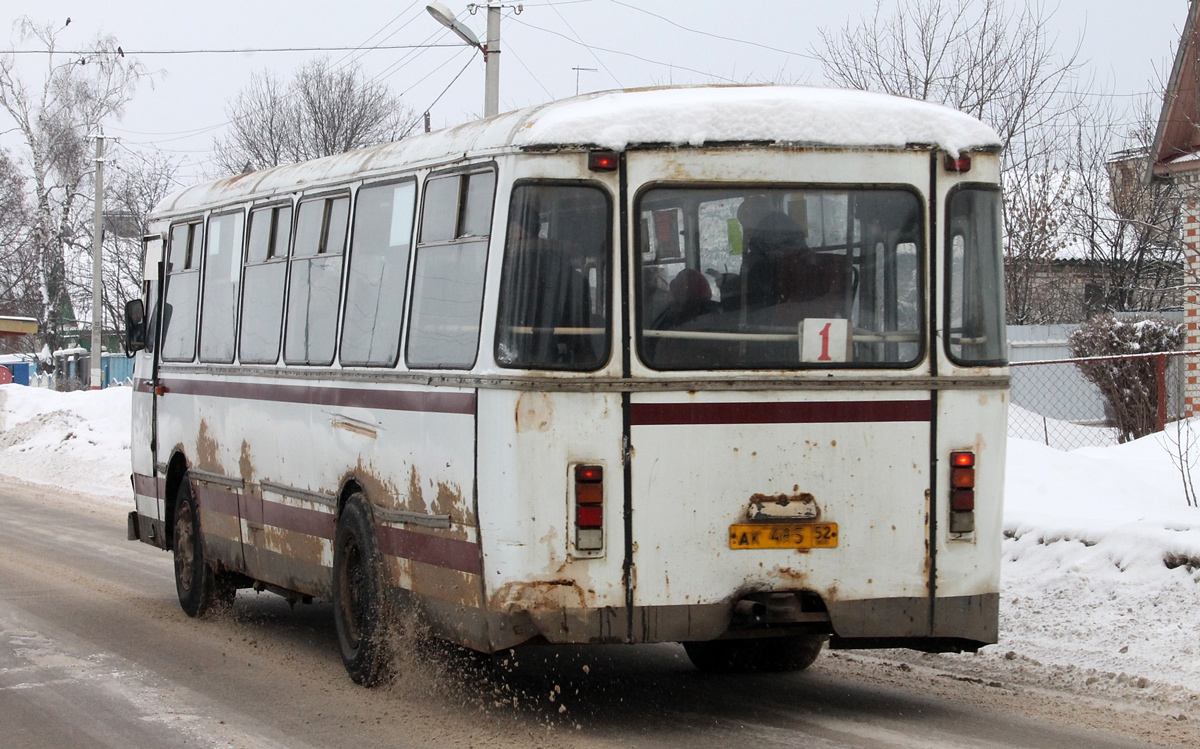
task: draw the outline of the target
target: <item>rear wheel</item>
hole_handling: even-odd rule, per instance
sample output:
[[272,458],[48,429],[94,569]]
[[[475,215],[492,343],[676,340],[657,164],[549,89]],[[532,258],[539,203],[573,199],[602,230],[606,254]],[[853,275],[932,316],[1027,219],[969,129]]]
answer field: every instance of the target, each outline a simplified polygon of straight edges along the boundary
[[178,598],[185,613],[192,617],[203,616],[216,605],[230,605],[236,593],[236,586],[225,577],[216,575],[204,554],[203,538],[198,509],[192,492],[190,479],[184,476],[176,495],[172,546]]
[[686,653],[693,664],[701,671],[715,673],[745,673],[759,670],[764,648],[764,641],[760,639],[733,639],[683,643]]
[[385,676],[390,663],[389,636],[389,621],[381,575],[381,559],[367,501],[362,494],[354,494],[348,500],[339,518],[335,535],[333,579],[332,589],[335,626],[343,663],[352,680],[363,686],[374,686]]
[[804,635],[768,640],[769,645],[763,650],[760,660],[760,667],[762,671],[791,672],[802,671],[811,665],[819,655],[826,639],[822,636],[812,635]]
[[701,671],[717,673],[745,673],[761,671],[780,672],[792,672],[804,670],[816,660],[825,641],[825,637],[814,635],[782,637],[722,640],[683,643],[685,650],[692,663]]

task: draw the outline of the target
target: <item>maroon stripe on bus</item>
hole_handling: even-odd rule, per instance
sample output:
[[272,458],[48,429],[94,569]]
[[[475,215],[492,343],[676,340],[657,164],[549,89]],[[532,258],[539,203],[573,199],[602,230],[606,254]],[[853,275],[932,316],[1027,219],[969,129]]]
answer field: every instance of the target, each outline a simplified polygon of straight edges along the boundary
[[901,401],[847,401],[813,402],[739,403],[636,403],[631,405],[631,422],[632,426],[677,425],[775,424],[882,422],[931,422],[932,404],[931,400],[905,400]]
[[388,410],[458,414],[473,415],[475,410],[475,397],[473,393],[455,393],[435,391],[404,391],[385,389],[364,389],[252,383],[206,380],[171,379],[159,381],[169,394],[174,393],[227,398],[333,406],[373,408]]
[[329,540],[333,539],[336,519],[333,514],[305,508],[299,508],[271,501],[263,500],[262,505],[262,524]]
[[240,493],[238,495],[241,518],[247,522],[260,525],[263,524],[263,503],[260,497],[256,496],[248,496]]
[[134,493],[149,497],[160,497],[165,491],[165,479],[134,473],[133,477]]
[[482,568],[479,545],[475,543],[390,527],[382,526],[376,529],[381,550],[387,554],[457,571],[477,575],[482,574]]
[[192,485],[194,495],[200,508],[234,517],[239,517],[238,497],[236,493],[229,489],[214,486],[193,480]]

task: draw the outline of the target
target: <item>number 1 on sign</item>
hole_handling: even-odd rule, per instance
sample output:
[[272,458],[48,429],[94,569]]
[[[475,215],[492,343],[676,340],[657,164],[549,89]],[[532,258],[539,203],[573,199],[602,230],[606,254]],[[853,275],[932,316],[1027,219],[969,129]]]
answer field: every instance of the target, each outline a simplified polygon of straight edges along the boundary
[[838,363],[847,361],[849,346],[849,321],[838,318],[805,318],[800,325],[800,359],[804,362],[827,362]]

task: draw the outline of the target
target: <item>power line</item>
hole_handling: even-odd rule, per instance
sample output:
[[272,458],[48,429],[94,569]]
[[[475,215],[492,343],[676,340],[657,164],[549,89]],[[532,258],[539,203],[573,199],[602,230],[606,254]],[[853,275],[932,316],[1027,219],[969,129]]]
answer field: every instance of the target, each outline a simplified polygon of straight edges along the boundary
[[667,17],[619,0],[608,0],[613,3],[659,19],[671,25],[688,32],[726,41],[752,46],[793,56],[820,61],[820,58],[810,54],[800,53],[748,40],[725,36],[685,26]]
[[686,71],[732,83],[739,83],[739,81],[715,73],[703,71],[681,65],[659,61],[632,53],[590,45],[572,38],[559,32],[534,25],[516,18],[512,18],[518,24],[562,38],[592,51],[599,51],[633,58],[647,63]]
[[474,54],[472,54],[463,67],[430,105],[424,109],[424,112],[428,113],[437,103],[461,76],[474,59]]
[[547,89],[533,72],[516,53],[512,46],[506,51],[512,54],[517,61],[522,66],[535,82],[539,85],[549,98],[551,101],[556,97]]
[[100,51],[94,50],[7,50],[0,54],[36,54],[87,55],[106,54],[126,56],[139,55],[171,55],[216,54],[271,53],[311,52],[365,51],[407,50],[440,47],[462,46],[455,44],[379,45],[365,48],[361,46],[261,48],[161,50]]
[[610,76],[621,88],[626,87],[621,82],[595,53],[590,47],[583,43],[582,39],[554,4],[550,3],[551,8],[567,27],[576,38],[579,43],[584,45],[592,56]]

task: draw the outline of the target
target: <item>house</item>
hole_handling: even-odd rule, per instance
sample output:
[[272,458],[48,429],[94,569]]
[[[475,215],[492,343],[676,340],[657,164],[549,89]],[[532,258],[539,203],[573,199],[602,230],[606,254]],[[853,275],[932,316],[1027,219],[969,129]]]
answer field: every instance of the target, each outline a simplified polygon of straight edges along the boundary
[[[1156,132],[1146,164],[1144,178],[1147,183],[1157,180],[1171,181],[1182,194],[1182,238],[1185,246],[1184,311],[1187,330],[1186,349],[1200,351],[1200,223],[1200,2],[1193,1],[1190,6],[1166,90]],[[1200,415],[1200,371],[1196,358],[1188,357],[1184,409],[1186,416]]]

